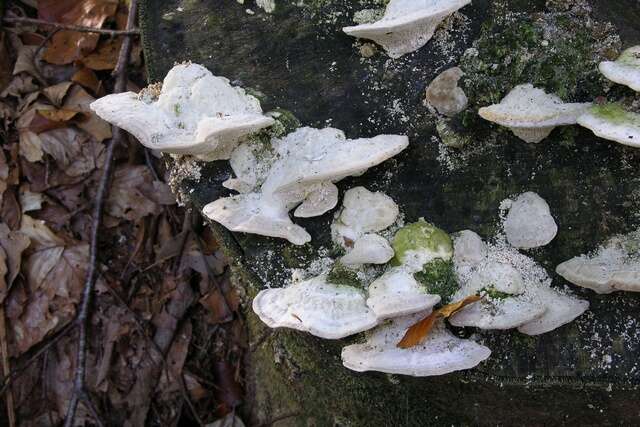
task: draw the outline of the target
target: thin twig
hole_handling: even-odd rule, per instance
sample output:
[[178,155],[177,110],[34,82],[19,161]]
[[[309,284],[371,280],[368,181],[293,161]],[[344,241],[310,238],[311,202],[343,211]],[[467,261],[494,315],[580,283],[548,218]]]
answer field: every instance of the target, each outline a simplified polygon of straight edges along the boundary
[[3,17],[3,22],[7,24],[26,25],[32,25],[48,27],[58,30],[66,30],[79,32],[105,34],[111,36],[128,36],[137,35],[140,33],[138,29],[133,29],[119,30],[96,28],[67,24],[65,24],[24,17]]
[[[65,418],[65,427],[69,427],[73,425],[78,405],[81,400],[95,417],[97,413],[88,399],[85,384],[87,356],[87,334],[90,322],[91,313],[90,309],[97,276],[97,259],[99,235],[103,209],[109,189],[111,171],[113,167],[114,147],[124,140],[124,130],[114,126],[112,139],[107,144],[104,170],[101,178],[96,196],[92,222],[89,267],[76,320],[79,332],[73,392]],[[114,93],[123,92],[126,87],[127,79],[126,73],[132,42],[131,36],[127,36],[123,41],[116,69],[118,71]],[[126,29],[131,30],[135,23],[137,8],[137,0],[131,0]]]
[[69,332],[76,327],[76,322],[70,322],[57,332],[50,336],[45,344],[42,344],[40,348],[19,367],[13,369],[11,373],[3,378],[2,386],[0,389],[0,395],[4,393],[16,377],[32,364],[36,361],[63,337]]
[[[2,359],[2,365],[3,375],[7,375],[11,372],[10,367],[6,331],[5,312],[4,303],[0,303],[0,352]],[[10,386],[7,391],[5,400],[6,404],[8,421],[10,427],[15,427],[16,422],[13,391]]]

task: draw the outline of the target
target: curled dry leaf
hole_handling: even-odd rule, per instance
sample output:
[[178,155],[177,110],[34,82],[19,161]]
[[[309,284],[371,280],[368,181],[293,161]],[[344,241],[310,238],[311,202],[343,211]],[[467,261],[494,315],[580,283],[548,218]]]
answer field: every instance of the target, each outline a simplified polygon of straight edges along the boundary
[[[7,312],[13,342],[12,349],[14,355],[20,355],[39,342],[48,334],[58,327],[70,321],[75,313],[75,307],[80,298],[88,263],[88,245],[57,235],[42,222],[35,220],[27,215],[23,215],[20,232],[30,239],[31,244],[27,253],[28,257],[22,268],[26,278],[26,298],[13,291],[7,299],[10,306],[20,308]],[[25,299],[21,302],[11,301],[21,298]]]
[[129,220],[138,220],[147,215],[160,213],[160,205],[156,202],[154,192],[156,191],[153,184],[153,178],[148,168],[142,165],[126,165],[118,167],[115,171],[112,185],[106,205],[108,215]]
[[[38,13],[39,17],[50,21],[96,28],[101,28],[107,19],[114,16],[118,5],[118,0],[40,0],[38,4]],[[71,31],[59,31],[53,36],[42,58],[50,63],[61,65],[70,63],[81,58],[95,49],[100,35],[92,33],[82,33]]]
[[401,340],[397,345],[400,348],[410,348],[420,344],[426,337],[433,328],[437,320],[450,317],[458,311],[468,305],[478,301],[483,297],[476,295],[472,295],[460,301],[446,305],[434,311],[429,315],[409,328]]

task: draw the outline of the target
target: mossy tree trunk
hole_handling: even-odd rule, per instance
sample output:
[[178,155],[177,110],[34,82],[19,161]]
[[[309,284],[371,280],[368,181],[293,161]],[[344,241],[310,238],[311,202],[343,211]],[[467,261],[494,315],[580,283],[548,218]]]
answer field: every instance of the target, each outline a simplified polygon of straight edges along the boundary
[[[561,96],[565,101],[584,102],[600,97],[630,102],[636,94],[622,87],[610,85],[597,72],[598,61],[616,56],[622,47],[640,43],[640,2],[636,0],[477,0],[446,21],[427,46],[415,53],[392,61],[382,51],[363,59],[358,48],[363,44],[339,31],[352,23],[356,10],[383,7],[384,0],[276,0],[276,11],[268,15],[249,0],[243,6],[234,0],[145,0],[142,12],[145,48],[151,81],[158,81],[176,61],[190,60],[255,91],[266,109],[282,108],[294,114],[303,125],[340,127],[350,137],[390,133],[408,134],[412,143],[404,153],[361,176],[340,182],[341,192],[357,184],[386,192],[398,202],[408,222],[423,217],[450,232],[470,228],[488,239],[497,232],[499,201],[523,191],[537,191],[550,205],[561,230],[553,243],[530,254],[552,273],[557,263],[590,250],[612,234],[630,231],[639,225],[640,195],[639,152],[598,139],[585,129],[574,127],[558,129],[542,143],[533,146],[478,118],[477,107],[499,101],[515,85],[529,82]],[[640,297],[629,294],[600,296],[574,287],[574,291],[591,302],[590,312],[558,331],[532,338],[514,332],[482,333],[483,340],[494,351],[490,359],[475,370],[436,378],[411,378],[372,373],[353,373],[341,366],[340,349],[361,336],[341,341],[321,340],[299,332],[268,330],[246,309],[252,344],[246,371],[251,400],[245,408],[256,424],[284,417],[277,425],[422,425],[452,423],[488,424],[633,423],[638,417],[636,385],[640,383],[638,318]],[[247,304],[263,286],[283,286],[292,268],[308,266],[320,249],[330,247],[330,213],[316,219],[298,221],[312,233],[313,243],[301,248],[271,239],[230,233],[212,224],[232,259],[237,284],[245,291]],[[461,82],[470,100],[469,109],[452,119],[437,118],[423,104],[425,86],[440,72],[457,64],[467,73]],[[189,176],[176,182],[182,199],[197,208],[227,193],[220,185],[232,173],[225,162],[198,164],[199,180]],[[176,177],[186,169],[184,164],[174,164]],[[559,277],[553,277],[556,284],[565,285]]]

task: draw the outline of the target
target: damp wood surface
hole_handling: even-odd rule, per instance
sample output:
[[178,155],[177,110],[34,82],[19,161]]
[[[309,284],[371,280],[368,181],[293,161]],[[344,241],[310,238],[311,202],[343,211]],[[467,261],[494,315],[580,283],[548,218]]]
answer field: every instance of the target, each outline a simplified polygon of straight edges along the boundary
[[[448,20],[424,48],[393,61],[378,47],[374,56],[362,58],[359,47],[368,42],[346,36],[340,28],[352,24],[355,11],[382,7],[380,1],[323,0],[303,1],[276,0],[276,10],[268,15],[251,1],[145,0],[141,15],[150,80],[159,82],[174,63],[189,60],[201,64],[258,95],[265,111],[279,108],[290,112],[305,126],[342,128],[350,139],[381,134],[407,134],[411,144],[404,152],[361,176],[339,182],[341,193],[357,185],[388,194],[398,203],[408,223],[423,217],[450,233],[469,228],[489,240],[499,229],[499,203],[504,199],[532,190],[548,201],[559,228],[558,236],[547,246],[526,252],[546,268],[557,286],[570,286],[553,272],[557,264],[594,249],[614,234],[630,232],[640,225],[640,152],[595,137],[589,130],[577,127],[559,128],[540,144],[526,144],[508,131],[478,119],[477,108],[500,100],[516,84],[534,82],[553,93],[564,87],[564,102],[589,102],[598,97],[633,98],[633,92],[607,83],[575,62],[583,58],[586,65],[640,42],[640,4],[637,0],[549,1],[474,1]],[[275,409],[300,413],[286,423],[303,424],[313,418],[321,425],[334,421],[366,426],[368,418],[401,425],[424,425],[424,419],[441,413],[441,421],[482,422],[493,418],[512,424],[536,415],[550,421],[593,423],[610,410],[626,422],[638,415],[631,402],[640,381],[640,295],[629,293],[601,295],[571,285],[573,293],[590,301],[590,310],[569,325],[534,338],[513,331],[480,333],[493,352],[491,358],[474,370],[437,378],[420,379],[350,372],[340,364],[340,348],[360,338],[326,342],[298,332],[275,331],[263,341],[249,362],[258,404],[252,411],[255,419],[267,419]],[[248,299],[265,286],[282,287],[295,267],[305,267],[331,245],[329,227],[334,215],[333,210],[319,218],[294,220],[312,234],[312,243],[301,248],[276,239],[232,233],[213,226],[234,257],[238,281],[245,286]],[[470,100],[468,109],[445,124],[455,130],[452,137],[466,142],[462,148],[450,148],[437,128],[438,120],[423,104],[426,86],[442,71],[460,64],[467,75],[460,82]],[[183,199],[198,209],[229,192],[220,184],[232,175],[227,162],[198,163],[200,179],[183,179],[178,186]],[[521,71],[498,67],[498,74],[489,78],[479,70],[483,64],[501,64],[505,56],[501,43],[534,53],[533,58],[520,61]],[[538,46],[545,40],[540,21],[560,26],[555,39],[546,40],[555,50],[566,49],[574,56],[564,63]],[[583,16],[565,12],[579,3],[591,6],[590,18],[613,25],[588,28]],[[250,331],[255,338],[264,333],[263,326],[253,317]],[[481,64],[462,55],[470,48],[477,48]],[[308,402],[316,402],[322,413],[309,414]],[[576,28],[572,37],[562,37],[563,28]],[[307,397],[290,396],[292,387]],[[274,381],[270,391],[261,382]],[[543,66],[533,63],[539,53]]]

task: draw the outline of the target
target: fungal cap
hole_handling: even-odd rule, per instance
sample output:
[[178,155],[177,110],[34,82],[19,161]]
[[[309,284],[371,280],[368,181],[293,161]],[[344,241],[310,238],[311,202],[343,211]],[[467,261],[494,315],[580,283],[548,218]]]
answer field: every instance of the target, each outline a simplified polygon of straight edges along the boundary
[[408,146],[409,142],[407,136],[395,135],[379,135],[373,138],[347,139],[342,131],[334,128],[316,129],[307,127],[303,127],[281,139],[273,141],[274,145],[282,157],[281,161],[277,162],[263,185],[263,192],[281,195],[286,198],[288,193],[296,194],[303,188],[327,181],[336,182],[348,176],[357,175],[379,164],[401,152]]
[[369,333],[366,343],[346,346],[342,351],[342,360],[345,367],[358,372],[373,371],[419,377],[442,375],[456,371],[470,369],[487,359],[491,353],[490,349],[471,340],[460,339],[449,333],[443,325],[436,325],[427,337],[424,342],[414,347],[406,349],[398,348],[397,344],[402,338],[408,328],[427,314],[428,312],[419,315],[415,315],[397,318],[386,324],[380,326]]
[[453,257],[454,261],[457,265],[462,264],[477,264],[487,257],[487,247],[478,234],[470,230],[463,230],[455,235],[453,242],[454,248],[454,253]]
[[392,268],[380,277],[370,284],[368,291],[369,297],[367,300],[367,304],[373,311],[379,319],[382,319],[406,315],[430,309],[442,300],[439,295],[429,294],[427,290],[416,281],[412,274],[401,268]]
[[598,137],[616,142],[633,147],[640,147],[640,114],[625,111],[619,104],[608,104],[594,106],[588,110],[577,119],[580,125],[589,129]]
[[579,116],[592,105],[587,103],[565,103],[555,95],[545,93],[543,90],[535,88],[530,84],[524,84],[515,87],[500,103],[479,109],[479,115],[484,119],[509,128],[514,134],[527,142],[535,143],[539,142],[548,136],[554,128],[558,126],[575,124]]
[[331,226],[332,230],[332,237],[334,241],[344,247],[349,247],[344,241],[354,242],[365,234],[378,232],[387,228],[395,222],[399,214],[399,209],[396,203],[390,197],[383,193],[379,192],[372,192],[363,187],[354,187],[345,192],[343,200],[343,207],[336,219]]
[[203,214],[208,218],[221,224],[231,231],[257,234],[265,236],[287,239],[293,244],[302,245],[310,241],[311,237],[303,228],[293,223],[289,217],[286,209],[280,207],[267,204],[259,193],[249,193],[219,199],[206,205],[203,209]]
[[556,236],[558,229],[557,225],[554,219],[551,215],[549,206],[546,201],[537,194],[533,192],[525,192],[517,197],[512,203],[507,216],[504,222],[504,229],[508,241],[512,246],[523,249],[528,249],[543,246],[551,242]]
[[330,339],[340,339],[350,335],[364,331],[373,327],[377,324],[377,319],[371,310],[365,305],[365,296],[362,290],[350,286],[329,284],[323,275],[283,288],[274,288],[262,290],[254,299],[252,306],[253,310],[266,325],[272,328],[289,328],[308,332],[321,338]]
[[583,314],[589,307],[589,302],[568,294],[565,294],[546,286],[541,285],[532,287],[531,292],[532,290],[547,308],[543,315],[532,321],[518,327],[519,332],[529,335],[537,335],[549,332],[561,326],[571,322],[576,318]]
[[468,99],[462,88],[458,87],[458,81],[464,74],[462,70],[458,67],[454,67],[444,71],[440,74],[431,82],[426,91],[426,100],[441,114],[448,116],[452,116],[464,110],[468,104]]
[[460,327],[475,327],[483,329],[492,329],[503,330],[515,328],[533,321],[543,315],[547,308],[538,301],[533,301],[525,295],[499,299],[493,299],[489,301],[484,300],[478,303],[467,306],[449,318],[451,324]]
[[431,39],[438,25],[448,16],[471,2],[471,0],[391,0],[387,6],[385,13],[382,19],[377,22],[342,28],[345,33],[355,37],[373,40],[384,47],[390,57],[396,58],[419,49]]
[[450,260],[453,254],[453,245],[450,237],[447,233],[422,219],[414,223],[406,225],[397,232],[393,240],[392,245],[395,252],[394,265],[403,265],[412,271],[416,272],[421,270],[425,264],[437,258],[445,260]]
[[640,235],[637,231],[625,236],[615,236],[602,246],[593,255],[583,255],[564,262],[557,266],[556,272],[568,281],[579,286],[591,289],[600,294],[607,294],[616,291],[625,291],[640,292],[640,261],[637,254],[640,241]]
[[394,252],[389,243],[386,239],[376,234],[366,234],[355,241],[352,249],[344,256],[339,260],[345,265],[354,266],[368,264],[385,264],[393,258]]
[[625,85],[640,93],[640,45],[626,49],[616,61],[607,61],[599,63],[599,68],[602,74],[608,79],[616,83]]
[[243,89],[231,86],[226,78],[213,76],[205,67],[195,64],[181,64],[173,67],[165,77],[160,94],[157,99],[147,99],[132,92],[109,95],[94,101],[90,106],[93,111],[105,120],[130,132],[144,145],[149,148],[175,154],[193,154],[210,160],[227,159],[235,147],[249,135],[273,124],[274,120],[263,115],[259,102],[256,98],[245,93]]

